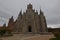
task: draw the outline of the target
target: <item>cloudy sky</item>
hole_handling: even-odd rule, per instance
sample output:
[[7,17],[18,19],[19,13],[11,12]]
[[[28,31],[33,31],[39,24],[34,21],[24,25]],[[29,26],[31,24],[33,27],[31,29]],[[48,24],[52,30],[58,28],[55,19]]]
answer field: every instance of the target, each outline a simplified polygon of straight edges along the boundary
[[52,28],[60,27],[60,0],[0,0],[0,25],[3,25],[5,22],[7,24],[10,17],[13,16],[14,16],[14,19],[16,19],[20,11],[20,10],[25,11],[27,6],[27,4],[31,3],[33,5],[33,9],[38,10],[39,13],[40,7],[44,13],[46,17],[47,23],[49,27],[54,27]]

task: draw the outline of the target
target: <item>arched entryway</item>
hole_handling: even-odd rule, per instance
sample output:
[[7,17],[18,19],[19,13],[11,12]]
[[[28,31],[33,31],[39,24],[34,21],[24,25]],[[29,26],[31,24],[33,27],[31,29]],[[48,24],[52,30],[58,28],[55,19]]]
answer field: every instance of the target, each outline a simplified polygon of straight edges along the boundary
[[29,24],[28,28],[28,32],[32,32],[32,28]]

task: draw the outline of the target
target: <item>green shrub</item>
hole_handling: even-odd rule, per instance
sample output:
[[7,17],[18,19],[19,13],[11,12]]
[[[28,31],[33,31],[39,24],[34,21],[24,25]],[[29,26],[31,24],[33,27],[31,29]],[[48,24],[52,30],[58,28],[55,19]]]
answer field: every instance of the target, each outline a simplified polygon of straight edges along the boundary
[[3,36],[5,34],[6,30],[0,30],[0,36]]
[[53,33],[56,38],[52,38],[49,40],[60,40],[60,32],[56,32],[54,33]]
[[12,34],[10,30],[0,30],[0,37],[3,36],[12,36]]

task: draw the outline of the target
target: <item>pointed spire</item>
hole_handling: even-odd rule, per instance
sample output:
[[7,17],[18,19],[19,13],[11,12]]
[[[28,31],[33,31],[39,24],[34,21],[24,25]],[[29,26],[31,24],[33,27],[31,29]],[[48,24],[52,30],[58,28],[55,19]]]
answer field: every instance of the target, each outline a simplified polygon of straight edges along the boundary
[[15,21],[14,20],[13,16],[12,15],[11,20]]
[[3,27],[6,27],[6,23],[5,24],[4,22]]
[[22,9],[19,14],[19,16],[22,15]]
[[40,15],[44,15],[41,9],[40,10]]
[[4,31],[6,28],[6,23],[4,23],[3,25]]
[[17,20],[18,19],[22,18],[22,9],[19,13]]
[[38,11],[36,9],[36,14],[38,14]]
[[27,6],[27,9],[32,9],[33,8],[31,3],[30,2]]
[[14,21],[13,15],[9,20],[9,22],[12,21]]
[[13,19],[13,16],[10,18]]

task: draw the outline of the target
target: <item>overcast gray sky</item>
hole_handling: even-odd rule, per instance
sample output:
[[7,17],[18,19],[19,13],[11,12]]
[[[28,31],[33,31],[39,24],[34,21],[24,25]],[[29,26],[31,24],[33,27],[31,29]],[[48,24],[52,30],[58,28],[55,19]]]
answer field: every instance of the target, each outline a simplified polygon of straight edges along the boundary
[[25,11],[27,6],[27,4],[31,3],[32,4],[34,9],[37,10],[38,10],[39,13],[40,7],[44,13],[45,14],[48,26],[53,27],[60,27],[60,0],[0,0],[0,25],[3,25],[5,22],[7,24],[8,23],[8,19],[12,16],[14,16],[14,19],[16,19],[21,9],[23,10],[21,11]]

